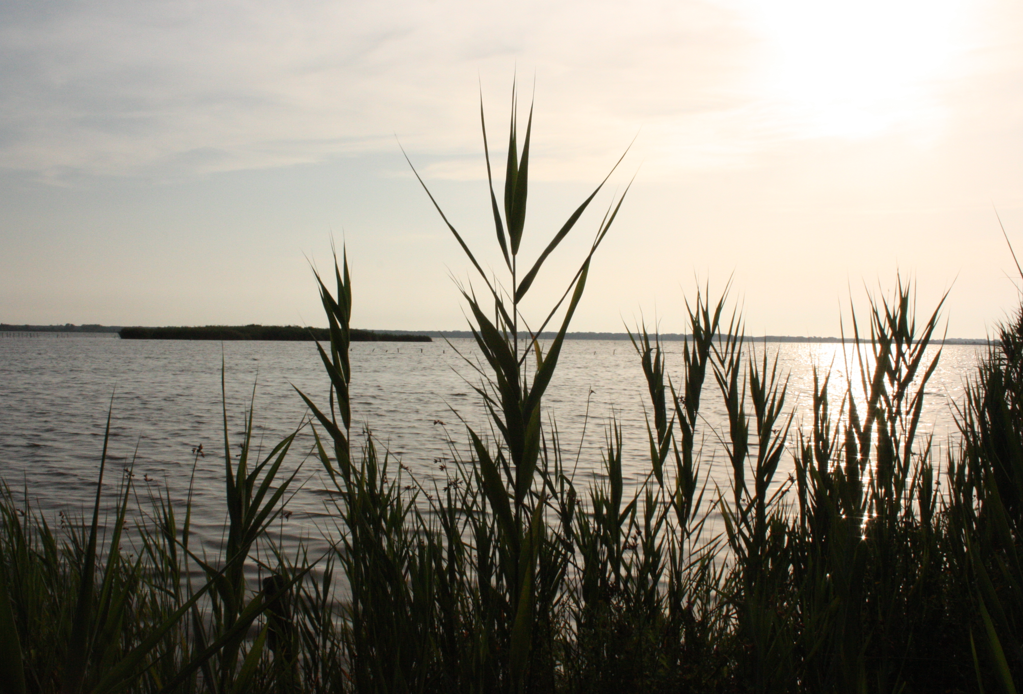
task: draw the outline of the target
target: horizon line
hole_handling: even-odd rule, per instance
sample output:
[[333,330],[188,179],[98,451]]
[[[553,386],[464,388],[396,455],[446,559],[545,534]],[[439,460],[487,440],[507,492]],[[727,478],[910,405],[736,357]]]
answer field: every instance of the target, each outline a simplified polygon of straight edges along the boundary
[[[138,326],[110,326],[88,323],[79,325],[70,323],[46,325],[40,324],[9,324],[0,322],[0,332],[39,332],[92,333],[118,333],[122,328]],[[747,334],[743,338],[748,341],[764,342],[841,343],[847,339],[836,336],[762,335],[756,336]],[[372,329],[361,328],[372,332],[405,335],[420,335],[445,338],[472,338],[472,332],[468,330],[422,330]],[[572,331],[566,333],[565,338],[576,340],[629,340],[631,335],[627,332],[593,331]],[[931,339],[934,344],[965,344],[988,345],[996,341],[990,338],[977,338],[948,337],[940,339]],[[651,333],[662,341],[681,341],[693,338],[691,333]],[[538,335],[539,339],[554,339],[558,333],[551,331],[545,331]],[[212,325],[203,327],[240,327],[230,326]]]

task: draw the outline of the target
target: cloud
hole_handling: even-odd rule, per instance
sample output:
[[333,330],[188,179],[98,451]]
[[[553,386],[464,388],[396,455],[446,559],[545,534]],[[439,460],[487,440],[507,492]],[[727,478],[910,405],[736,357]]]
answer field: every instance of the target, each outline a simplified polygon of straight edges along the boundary
[[964,100],[979,73],[1019,75],[1022,58],[1008,40],[1020,19],[995,0],[970,15],[961,3],[868,5],[844,10],[786,0],[769,8],[747,0],[683,1],[516,3],[439,0],[428,2],[207,2],[99,0],[80,2],[14,2],[5,3],[0,28],[0,167],[55,183],[97,176],[170,179],[221,172],[326,162],[346,154],[396,153],[395,135],[432,176],[461,180],[480,178],[477,79],[481,79],[494,148],[500,149],[509,106],[510,79],[517,70],[523,104],[528,102],[536,78],[535,175],[540,180],[587,180],[610,164],[638,133],[634,154],[648,178],[678,178],[700,171],[758,166],[794,141],[810,138],[879,138],[898,132],[927,144],[953,127],[951,108],[983,109],[988,93]]
[[509,80],[516,65],[526,94],[536,73],[550,147],[600,154],[616,150],[644,123],[673,118],[683,121],[735,109],[744,38],[730,12],[705,3],[646,3],[641,7],[605,2],[504,4],[443,0],[429,3],[135,2],[108,0],[104,2],[21,3],[5,6],[0,38],[0,167],[58,180],[73,175],[129,176],[271,167],[324,160],[343,153],[391,150],[394,132],[407,144],[437,152],[477,152],[476,77],[482,76],[496,126],[505,120]]

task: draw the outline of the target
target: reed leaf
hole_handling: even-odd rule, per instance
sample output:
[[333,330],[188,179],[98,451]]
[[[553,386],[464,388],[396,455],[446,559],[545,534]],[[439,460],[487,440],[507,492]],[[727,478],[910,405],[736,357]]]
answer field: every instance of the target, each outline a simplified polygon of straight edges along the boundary
[[512,262],[508,251],[508,247],[505,236],[504,228],[494,189],[487,135],[486,130],[482,93],[482,88],[481,86],[480,101],[480,115],[483,137],[484,149],[492,211],[493,215],[497,238],[506,264],[509,271],[512,271]]
[[[624,158],[631,147],[631,143],[602,181],[586,199],[574,211],[548,244],[515,289],[515,299],[517,303],[523,299],[530,288],[544,262],[570,232],[589,205],[596,196]],[[614,217],[601,226],[605,233]],[[624,197],[624,192],[619,201],[619,207]],[[602,241],[602,233],[598,238]],[[599,241],[594,245],[599,245]]]
[[512,117],[508,155],[508,164],[505,185],[505,216],[507,220],[511,252],[513,258],[517,255],[521,241],[525,221],[528,184],[528,163],[533,107],[531,103],[521,158],[518,154],[516,144],[516,122],[517,96],[513,85]]
[[24,663],[20,640],[11,604],[6,572],[0,572],[0,681],[4,682],[5,691],[15,694],[23,694],[27,691],[25,678]]
[[107,416],[95,500],[90,528],[80,580],[74,617],[72,622],[69,645],[69,655],[65,670],[62,691],[66,694],[77,694],[81,689],[86,673],[88,658],[92,644],[91,633],[96,626],[92,612],[98,528],[103,478],[106,465],[113,406],[112,396]]

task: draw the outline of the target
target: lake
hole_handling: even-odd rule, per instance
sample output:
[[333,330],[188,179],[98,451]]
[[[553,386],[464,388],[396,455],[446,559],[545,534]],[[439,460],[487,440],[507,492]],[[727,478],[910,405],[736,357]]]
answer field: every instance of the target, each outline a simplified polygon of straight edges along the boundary
[[[196,469],[195,530],[212,549],[219,545],[227,512],[222,502],[224,434],[223,407],[226,402],[229,444],[237,453],[250,403],[254,402],[254,440],[265,452],[300,425],[308,415],[295,387],[326,407],[329,383],[312,342],[121,341],[116,335],[38,335],[34,337],[0,339],[0,473],[20,499],[24,489],[36,508],[53,515],[62,510],[80,514],[93,500],[108,409],[112,409],[108,488],[115,491],[121,469],[132,461],[139,491],[166,492],[179,503],[185,499],[196,447],[204,447]],[[425,343],[354,343],[351,350],[353,430],[369,427],[378,446],[406,465],[427,488],[445,483],[454,453],[466,450],[465,420],[482,432],[489,431],[479,396],[473,390],[480,378],[457,352],[476,360],[472,340]],[[578,462],[577,481],[584,482],[599,470],[607,423],[613,411],[625,435],[624,471],[633,486],[649,475],[644,409],[647,392],[638,356],[629,341],[568,340],[545,402],[560,434],[565,460]],[[790,376],[787,405],[794,413],[793,428],[812,421],[812,367],[833,368],[831,396],[836,406],[844,386],[846,350],[832,343],[759,343],[746,348],[778,358],[779,372]],[[317,546],[337,532],[317,459],[309,457],[312,439],[306,431],[296,440],[287,467],[301,466],[298,477],[302,485],[288,505],[293,514],[274,533],[288,547],[301,538]],[[944,447],[956,431],[953,412],[986,347],[948,345],[927,388],[921,435],[934,434],[934,443]],[[728,435],[714,377],[708,373],[702,406],[703,470],[712,487],[728,488],[730,469],[724,464],[718,437]],[[667,372],[679,382],[682,342],[665,342]],[[783,481],[791,468],[791,454],[783,462],[777,480]],[[220,395],[223,368],[226,400]]]

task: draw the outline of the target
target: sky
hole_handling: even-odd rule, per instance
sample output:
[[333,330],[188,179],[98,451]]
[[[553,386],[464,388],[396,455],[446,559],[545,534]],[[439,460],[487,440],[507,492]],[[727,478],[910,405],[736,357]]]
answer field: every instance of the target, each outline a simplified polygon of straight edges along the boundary
[[684,332],[685,307],[700,288],[716,298],[727,288],[751,335],[839,335],[854,305],[862,317],[870,297],[890,296],[900,280],[913,283],[922,319],[948,294],[941,312],[950,337],[984,337],[1020,305],[1019,278],[998,220],[1023,257],[1023,7],[1007,0],[850,2],[722,0],[509,2],[434,0],[384,2],[117,0],[0,0],[0,323],[101,325],[324,324],[312,270],[332,271],[331,242],[347,250],[353,283],[353,328],[420,330],[465,329],[465,308],[458,286],[484,287],[405,161],[403,150],[489,274],[505,279],[490,212],[480,121],[481,98],[500,187],[514,80],[519,88],[520,130],[534,103],[529,196],[521,262],[530,264],[563,222],[627,153],[567,240],[551,255],[523,307],[528,322],[539,322],[570,281],[609,206],[629,188],[620,212],[595,258],[573,330],[619,332],[643,322],[664,332]]

